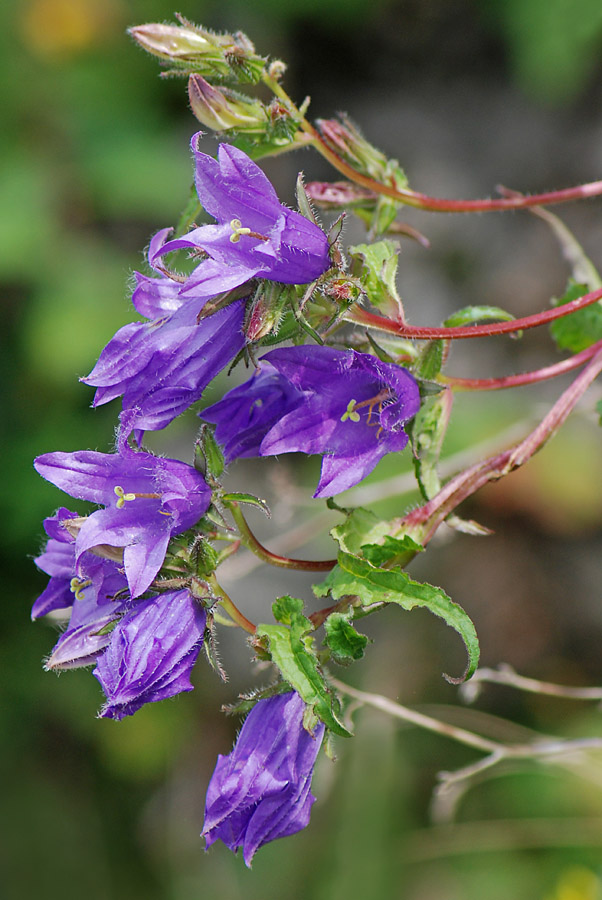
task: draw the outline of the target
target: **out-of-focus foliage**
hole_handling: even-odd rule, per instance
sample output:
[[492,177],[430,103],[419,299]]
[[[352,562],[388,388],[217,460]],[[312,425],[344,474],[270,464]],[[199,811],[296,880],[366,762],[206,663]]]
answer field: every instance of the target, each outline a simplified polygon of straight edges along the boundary
[[517,79],[526,90],[544,101],[555,103],[570,100],[587,84],[596,70],[602,46],[602,5],[596,0],[485,0],[483,7],[500,30],[508,46],[510,59]]

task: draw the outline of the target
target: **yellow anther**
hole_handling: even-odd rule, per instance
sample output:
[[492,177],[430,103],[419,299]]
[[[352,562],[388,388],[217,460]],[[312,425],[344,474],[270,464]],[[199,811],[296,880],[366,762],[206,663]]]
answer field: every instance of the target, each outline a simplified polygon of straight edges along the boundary
[[242,235],[251,235],[251,229],[242,226],[242,222],[238,219],[233,219],[230,223],[233,233],[230,237],[230,241],[233,243],[237,243]]
[[348,404],[346,410],[341,417],[340,421],[343,422],[347,421],[348,419],[353,422],[357,422],[360,421],[360,414],[355,411],[357,401],[355,399],[351,399]]
[[81,601],[83,597],[82,593],[85,588],[92,584],[92,582],[90,579],[86,580],[81,580],[76,577],[73,577],[70,582],[70,589],[74,594],[76,600]]
[[136,499],[136,493],[125,493],[123,488],[120,486],[115,486],[114,491],[115,495],[120,499],[117,500],[116,507],[120,509],[124,506],[126,501],[132,501]]

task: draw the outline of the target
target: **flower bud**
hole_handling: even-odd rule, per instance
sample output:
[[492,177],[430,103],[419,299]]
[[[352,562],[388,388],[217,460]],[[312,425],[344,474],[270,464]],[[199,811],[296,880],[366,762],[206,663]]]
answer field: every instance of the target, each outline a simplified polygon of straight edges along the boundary
[[310,182],[305,185],[306,192],[310,200],[322,209],[344,209],[367,205],[374,205],[379,197],[376,193],[364,187],[348,181],[338,181],[336,182]]
[[215,131],[225,131],[231,129],[244,133],[255,132],[261,133],[265,131],[267,121],[262,104],[258,101],[249,101],[241,98],[227,89],[219,89],[214,87],[198,74],[193,74],[189,76],[188,93],[192,112],[202,125]]
[[322,138],[329,148],[359,171],[364,173],[377,180],[397,188],[407,188],[407,180],[403,171],[396,160],[389,159],[365,139],[358,130],[346,116],[341,116],[340,120],[317,120],[317,126]]
[[155,23],[134,27],[128,30],[133,38],[148,52],[179,67],[198,72],[211,78],[228,79],[243,83],[255,83],[260,80],[265,68],[265,60],[257,55],[250,40],[241,32],[234,34],[215,34],[196,26],[180,16],[181,25],[170,25]]
[[272,332],[277,331],[286,308],[291,292],[290,288],[276,282],[265,282],[259,289],[249,305],[244,330],[247,341],[251,343],[258,341]]
[[156,23],[129,28],[129,33],[144,50],[160,58],[176,64],[193,64],[197,67],[201,67],[206,74],[228,75],[228,68],[222,49],[217,45],[209,34],[194,28]]

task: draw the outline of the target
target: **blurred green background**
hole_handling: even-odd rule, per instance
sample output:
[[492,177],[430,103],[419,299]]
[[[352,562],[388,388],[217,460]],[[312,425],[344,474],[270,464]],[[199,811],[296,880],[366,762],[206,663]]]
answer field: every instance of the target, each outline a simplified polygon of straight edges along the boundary
[[[95,719],[101,693],[89,671],[46,675],[40,665],[56,637],[46,623],[29,624],[29,607],[46,582],[31,561],[42,545],[41,520],[61,503],[56,491],[35,476],[30,460],[49,449],[111,448],[116,408],[90,409],[91,391],[78,383],[115,329],[131,319],[127,285],[151,233],[175,220],[188,194],[191,174],[188,141],[195,128],[181,80],[158,80],[158,68],[124,34],[129,25],[170,20],[174,10],[165,0],[8,0],[0,5],[0,65],[3,96],[0,142],[0,238],[3,515],[1,521],[4,588],[0,749],[3,772],[2,895],[9,900],[59,897],[63,900],[187,900],[208,895],[224,898],[402,898],[406,900],[594,900],[602,896],[602,765],[593,762],[575,773],[531,764],[473,788],[462,798],[453,821],[433,821],[429,808],[437,771],[466,765],[476,754],[427,734],[400,728],[371,711],[356,714],[357,738],[341,746],[336,765],[322,759],[313,785],[317,801],[309,830],[261,850],[250,873],[220,845],[205,856],[200,839],[204,791],[218,752],[228,752],[237,726],[218,711],[248,684],[248,651],[237,635],[225,635],[221,651],[232,680],[225,686],[200,662],[193,694],[147,708],[122,724]],[[296,99],[311,95],[314,116],[347,110],[373,142],[401,160],[414,187],[434,194],[482,197],[500,183],[522,190],[547,189],[599,178],[602,170],[602,7],[598,0],[282,0],[180,0],[177,11],[215,30],[246,30],[260,52],[287,60],[286,86]],[[440,542],[415,569],[417,576],[441,585],[473,615],[482,640],[484,664],[511,663],[526,675],[579,684],[600,683],[602,464],[592,397],[583,412],[529,468],[483,493],[469,511],[498,532],[487,540],[464,537]],[[404,247],[399,284],[412,320],[433,324],[453,309],[483,301],[523,314],[540,309],[564,288],[567,271],[552,237],[528,214],[465,219],[408,213],[408,220],[432,237],[432,250]],[[564,735],[600,734],[600,713],[591,707],[490,688],[471,709],[457,706],[457,690],[442,682],[440,672],[462,664],[454,636],[427,616],[390,611],[368,629],[376,641],[359,676],[363,686],[474,728],[494,728],[484,714],[510,717],[524,727]],[[558,384],[510,396],[461,396],[446,453],[460,453],[520,422],[526,431],[531,404],[545,404],[560,389]],[[454,349],[453,373],[486,375],[535,367],[556,358],[545,334]],[[286,507],[287,486],[298,473],[287,460],[270,470],[262,461],[232,477],[252,477],[274,505],[274,523],[264,531],[267,541],[306,519],[308,506]],[[244,609],[264,611],[290,584],[241,568],[228,576]],[[602,203],[593,201],[565,213],[596,265],[602,265]],[[322,161],[306,156],[266,161],[266,169],[289,203],[297,169],[311,177],[330,177]],[[399,460],[387,460],[369,482],[387,515],[399,514],[406,502],[381,483],[396,474]],[[189,414],[155,444],[187,456],[195,420]],[[306,579],[289,589],[310,597]],[[316,475],[312,464],[303,473],[307,489]]]

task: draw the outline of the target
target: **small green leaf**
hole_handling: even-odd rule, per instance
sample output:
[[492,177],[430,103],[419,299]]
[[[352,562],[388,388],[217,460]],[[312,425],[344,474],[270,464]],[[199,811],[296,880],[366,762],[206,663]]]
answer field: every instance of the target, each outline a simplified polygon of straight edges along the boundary
[[[598,302],[554,321],[550,327],[550,332],[558,348],[577,353],[583,350],[602,339],[602,305]],[[552,300],[552,305],[556,307],[570,302],[589,292],[589,287],[585,284],[574,283],[571,279],[566,292],[561,298]]]
[[395,241],[383,240],[372,244],[361,244],[348,248],[351,256],[351,271],[353,275],[359,278],[371,303],[393,318],[400,318],[403,312],[402,303],[396,288],[396,280],[398,261],[398,245]]
[[324,642],[331,652],[334,660],[342,665],[346,665],[363,657],[368,638],[356,631],[351,622],[354,613],[350,610],[344,613],[331,613],[325,621],[325,632],[326,636]]
[[214,436],[214,431],[208,424],[201,424],[201,431],[199,439],[195,442],[195,448],[194,467],[204,475],[208,475],[216,479],[220,477],[224,470],[225,463],[222,451]]
[[298,208],[301,214],[312,223],[317,225],[317,221],[304,185],[303,177],[302,173],[299,173],[296,184],[296,196]]
[[458,327],[489,320],[511,321],[516,317],[499,307],[483,305],[481,306],[468,306],[454,313],[447,319],[443,323],[445,327]]
[[320,598],[330,593],[335,601],[346,595],[357,595],[364,606],[383,603],[394,603],[409,611],[416,607],[424,607],[441,618],[459,634],[464,642],[468,656],[468,665],[461,679],[445,678],[454,683],[467,680],[477,668],[479,657],[479,645],[474,625],[466,612],[441,589],[430,584],[413,581],[401,568],[380,569],[372,565],[369,561],[341,551],[338,558],[338,564],[321,584],[314,586],[314,593]]
[[412,365],[412,370],[417,377],[428,380],[434,379],[439,375],[442,366],[443,358],[444,341],[440,340],[434,340],[426,343],[418,358]]
[[436,395],[432,395],[424,399],[416,416],[408,427],[410,432],[414,454],[413,462],[416,476],[421,492],[426,500],[431,499],[439,490],[441,486],[437,470],[442,448],[450,417],[453,398],[452,393],[448,388]]
[[329,690],[319,666],[314,647],[314,642],[307,626],[311,625],[303,615],[294,618],[290,626],[282,625],[258,625],[256,633],[257,638],[267,638],[270,656],[274,664],[279,670],[284,680],[292,686],[320,720],[333,732],[346,737],[351,736],[342,721],[338,698]]
[[235,502],[248,504],[260,508],[266,515],[269,519],[271,516],[271,512],[267,503],[263,499],[259,498],[252,494],[240,492],[224,493],[221,498],[223,503],[227,504]]
[[377,543],[391,532],[391,524],[382,520],[371,511],[361,507],[357,507],[348,513],[344,522],[334,527],[330,532],[333,539],[337,541],[341,549],[350,553],[359,553],[362,546],[368,544]]
[[418,553],[423,551],[424,547],[408,535],[404,535],[399,539],[386,534],[380,543],[374,543],[362,545],[361,550],[364,558],[369,560],[374,566],[379,567],[386,563],[394,563],[403,567]]
[[602,400],[600,400],[596,405],[596,410],[599,416],[599,423],[601,427],[602,425]]
[[285,625],[290,625],[302,615],[308,631],[312,627],[310,621],[303,616],[304,602],[300,599],[286,595],[276,599],[272,605],[272,610],[275,620]]

